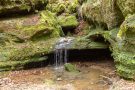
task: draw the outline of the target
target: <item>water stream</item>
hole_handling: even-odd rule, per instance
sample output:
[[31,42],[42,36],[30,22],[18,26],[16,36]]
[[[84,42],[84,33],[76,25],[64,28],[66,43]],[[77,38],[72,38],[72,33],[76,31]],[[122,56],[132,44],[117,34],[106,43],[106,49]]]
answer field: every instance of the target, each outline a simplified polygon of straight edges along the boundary
[[54,59],[54,63],[55,69],[57,69],[62,68],[64,64],[68,62],[68,50],[66,49],[70,48],[73,42],[74,38],[72,37],[63,37],[61,38],[60,38],[55,47],[55,52]]

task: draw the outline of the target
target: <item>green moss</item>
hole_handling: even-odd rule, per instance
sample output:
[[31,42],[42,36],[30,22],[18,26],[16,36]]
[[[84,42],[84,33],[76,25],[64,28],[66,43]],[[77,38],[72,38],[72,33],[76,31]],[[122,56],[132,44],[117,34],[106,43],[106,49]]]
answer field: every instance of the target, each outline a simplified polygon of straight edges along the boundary
[[66,8],[66,7],[63,3],[57,4],[53,3],[55,4],[48,4],[46,8],[48,10],[52,12],[57,14],[57,15],[62,13],[65,12]]
[[59,24],[57,17],[56,18],[55,14],[54,14],[49,11],[44,11],[46,12],[42,12],[41,15],[42,16],[41,20],[42,22],[46,22],[47,26],[54,27],[55,29],[52,34],[51,36],[54,37],[59,36],[63,36],[64,34],[60,25]]
[[[20,30],[14,34],[18,34],[18,36],[22,36],[20,38],[28,39],[32,39],[36,37],[41,35],[42,36],[43,34],[45,36],[52,33],[54,29],[55,31],[55,28],[45,26],[43,23],[38,25],[32,26],[20,27],[16,29]],[[40,35],[39,35],[39,34],[40,34]]]
[[131,79],[135,79],[135,70],[133,69],[128,69],[128,67],[120,65],[116,65],[117,71],[120,76],[126,78]]
[[[5,20],[2,20],[0,24],[0,31],[4,33],[9,33],[7,34],[13,35],[21,39],[26,40],[35,40],[35,38],[44,39],[55,37],[59,37],[63,35],[63,33],[61,27],[58,22],[57,17],[52,13],[48,11],[41,11],[43,12],[39,12],[39,14],[32,15],[24,17],[18,18],[9,19]],[[7,27],[8,26],[10,27]]]
[[81,16],[87,20],[89,22],[97,26],[101,26],[106,28],[107,27],[108,29],[112,29],[120,25],[124,18],[115,1],[111,0],[87,0],[87,1],[83,3],[80,9]]
[[58,39],[56,38],[52,38],[51,39],[44,41],[42,41],[30,42],[31,41],[27,42],[18,44],[13,44],[13,45],[11,44],[6,46],[0,47],[0,70],[7,70],[22,69],[26,66],[27,66],[27,64],[36,62],[38,62],[36,63],[41,62],[46,60],[46,57],[44,57],[46,54],[51,53],[54,49],[54,47]]
[[126,38],[125,39],[130,37],[133,38],[135,37],[133,36],[135,35],[131,34],[135,32],[134,27],[135,29],[135,15],[131,15],[127,17],[121,26],[120,30],[117,36],[118,36],[118,38],[122,39]]
[[48,59],[45,57],[38,57],[34,58],[30,58],[29,60],[24,60],[23,62],[21,61],[5,61],[7,62],[3,61],[5,62],[0,62],[0,71],[14,70],[16,70],[25,69],[27,65],[35,62],[38,63],[44,61],[44,62]]
[[22,17],[14,18],[3,19],[0,24],[0,36],[1,43],[0,50],[0,70],[11,70],[22,69],[27,65],[30,63],[39,62],[45,61],[47,59],[43,57],[45,55],[52,52],[56,43],[58,39],[57,38],[64,35],[57,19],[57,18],[54,13],[53,13],[49,11],[42,11],[37,14],[30,15]]
[[66,16],[62,15],[63,16],[59,16],[58,19],[59,22],[62,27],[67,28],[74,28],[78,26],[79,22],[78,22],[76,17],[74,15],[70,15]]
[[1,1],[0,2],[0,7],[1,5],[0,10],[0,14],[4,14],[13,13],[25,11],[32,11],[33,9],[33,11],[37,9],[42,6],[45,7],[47,3],[47,0],[3,0]]
[[0,46],[4,46],[12,43],[21,43],[25,41],[13,35],[8,34],[4,33],[0,33]]
[[129,15],[130,14],[134,14],[135,12],[135,1],[133,0],[117,0],[117,3],[120,9],[125,17]]
[[68,7],[68,12],[71,13],[76,13],[77,11],[77,9],[79,6],[78,0],[73,0],[72,4],[71,2],[70,5]]
[[73,64],[68,63],[63,66],[65,66],[65,70],[67,70],[69,72],[79,72]]
[[51,11],[52,12],[56,13],[58,15],[64,13],[71,13],[69,14],[76,13],[77,12],[77,8],[79,4],[78,1],[78,0],[67,1],[63,0],[60,1],[58,0],[53,1],[49,0],[49,5],[48,3],[46,9]]
[[104,41],[98,42],[100,41],[95,41],[92,39],[90,39],[82,37],[77,37],[74,41],[73,46],[72,44],[72,49],[104,49],[108,48],[108,47],[107,43],[106,45]]
[[116,66],[117,71],[119,75],[125,78],[131,79],[135,79],[134,75],[135,77],[135,45],[134,41],[135,37],[135,19],[134,17],[135,15],[130,15],[132,16],[127,17],[121,26],[119,32],[118,30],[117,36],[115,40],[116,41],[114,45],[112,46],[113,54],[112,54],[115,60]]
[[124,66],[129,68],[130,69],[134,69],[135,67],[135,61],[134,57],[135,57],[132,53],[126,52],[121,52],[116,55],[115,53],[115,55],[116,57],[114,58],[116,58],[115,61],[115,62],[120,64]]
[[56,38],[52,38],[52,39],[44,41],[30,42],[30,41],[26,43],[16,44],[3,47],[0,49],[1,50],[0,55],[1,56],[0,61],[9,61],[7,60],[12,61],[16,61],[20,60],[18,61],[24,60],[28,58],[30,58],[34,56],[41,56],[45,54],[47,54],[53,50],[53,46],[55,45],[57,40]]

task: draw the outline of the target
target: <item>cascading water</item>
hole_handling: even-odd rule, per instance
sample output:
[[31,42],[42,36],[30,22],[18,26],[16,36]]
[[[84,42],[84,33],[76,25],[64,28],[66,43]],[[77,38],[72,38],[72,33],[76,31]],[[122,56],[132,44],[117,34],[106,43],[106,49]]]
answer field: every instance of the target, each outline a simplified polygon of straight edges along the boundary
[[73,42],[74,38],[72,37],[63,37],[61,38],[60,38],[55,47],[55,56],[54,54],[55,58],[54,56],[55,60],[54,58],[55,62],[54,60],[55,69],[57,69],[62,68],[65,63],[67,63],[68,59],[68,53],[67,49],[70,48]]

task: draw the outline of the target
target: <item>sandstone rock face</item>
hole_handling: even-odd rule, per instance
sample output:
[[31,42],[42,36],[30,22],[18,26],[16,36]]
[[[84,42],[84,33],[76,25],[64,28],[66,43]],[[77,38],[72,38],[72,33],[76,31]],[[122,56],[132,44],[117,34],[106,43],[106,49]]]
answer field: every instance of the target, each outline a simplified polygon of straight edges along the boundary
[[53,47],[55,46],[57,40],[56,38],[52,38],[52,39],[45,41],[40,41],[34,42],[30,41],[25,43],[13,44],[8,45],[1,47],[0,48],[0,70],[12,70],[21,69],[25,68],[25,67],[27,64],[37,62],[37,63],[40,62],[44,61],[44,63],[47,59],[48,58],[44,55],[47,54],[53,51]]
[[68,29],[76,28],[78,25],[79,24],[75,15],[62,15],[58,17],[58,20],[60,24],[63,28],[70,28]]
[[79,2],[78,4],[78,0],[49,0],[49,1],[46,7],[47,9],[59,15],[59,14],[64,13],[68,13],[73,14],[71,13],[76,13]]
[[117,0],[117,3],[120,9],[125,17],[129,14],[134,14],[135,12],[135,1],[133,0]]
[[116,3],[116,0],[87,0],[86,3],[85,1],[81,7],[80,11],[83,17],[87,19],[90,22],[96,25],[101,26],[105,26],[109,29],[110,29],[114,28],[118,26],[122,23],[123,19],[123,16]]
[[57,17],[52,13],[50,11],[44,10],[46,11],[42,11],[37,14],[16,18],[14,18],[4,19],[0,21],[0,62],[0,70],[10,70],[19,69],[23,69],[27,64],[36,62],[38,63],[44,61],[46,61],[47,57],[43,56],[53,51],[53,47],[55,46],[58,36],[59,37],[63,35],[62,29],[60,25],[58,23]]
[[0,3],[0,15],[2,16],[3,15],[7,15],[7,16],[11,14],[21,13],[26,12],[38,10],[42,7],[42,8],[46,6],[47,2],[47,0],[1,0]]
[[32,40],[36,38],[40,38],[41,37],[45,39],[46,37],[47,36],[51,38],[52,37],[59,37],[61,33],[62,36],[61,26],[58,24],[57,19],[51,12],[47,11],[43,11],[38,14],[26,16],[19,18],[14,18],[5,20],[1,20],[0,23],[0,32],[6,33],[12,35],[13,35],[23,40],[28,40],[32,39]]

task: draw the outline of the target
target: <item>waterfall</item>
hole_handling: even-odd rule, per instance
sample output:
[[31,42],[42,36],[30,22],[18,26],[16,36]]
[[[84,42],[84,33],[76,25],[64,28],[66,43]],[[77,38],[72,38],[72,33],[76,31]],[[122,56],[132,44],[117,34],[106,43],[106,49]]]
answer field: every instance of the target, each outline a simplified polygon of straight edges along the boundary
[[60,38],[56,44],[55,49],[54,61],[54,65],[56,69],[62,68],[64,64],[68,62],[68,50],[66,49],[70,48],[73,42],[74,38],[72,37],[64,37]]

